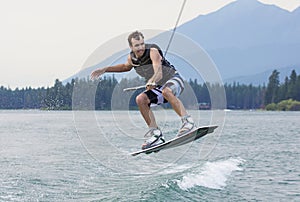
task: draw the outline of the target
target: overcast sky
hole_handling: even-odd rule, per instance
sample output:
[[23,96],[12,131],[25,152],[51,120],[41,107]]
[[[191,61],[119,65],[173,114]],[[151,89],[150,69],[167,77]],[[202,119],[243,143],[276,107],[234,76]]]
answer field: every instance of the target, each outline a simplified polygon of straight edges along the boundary
[[[168,30],[173,28],[176,22],[183,0],[108,0],[106,1],[98,0],[0,0],[0,23],[1,27],[0,38],[0,86],[9,87],[13,89],[17,87],[22,88],[28,86],[35,87],[42,87],[53,86],[55,79],[63,80],[71,76],[80,70],[86,60],[93,51],[107,41],[122,34],[136,30],[150,29],[163,30]],[[194,18],[201,14],[206,14],[217,10],[235,0],[187,0],[179,25]],[[260,0],[261,2],[269,4],[274,4],[287,10],[292,11],[300,5],[300,0]]]

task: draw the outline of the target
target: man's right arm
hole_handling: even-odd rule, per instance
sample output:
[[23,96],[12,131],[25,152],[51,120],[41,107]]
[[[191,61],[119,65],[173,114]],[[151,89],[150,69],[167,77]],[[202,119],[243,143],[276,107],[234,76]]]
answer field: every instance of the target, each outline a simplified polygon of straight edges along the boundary
[[102,68],[97,69],[92,72],[90,77],[91,77],[92,80],[99,78],[100,76],[106,72],[126,72],[131,70],[133,66],[129,63],[129,60],[127,60],[127,62],[123,64],[119,64],[112,66],[110,66]]

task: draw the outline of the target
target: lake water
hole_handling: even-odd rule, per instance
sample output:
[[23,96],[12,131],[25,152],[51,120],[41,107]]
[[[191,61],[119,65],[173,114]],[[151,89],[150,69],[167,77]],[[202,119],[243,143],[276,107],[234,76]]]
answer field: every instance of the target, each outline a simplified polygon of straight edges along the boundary
[[[139,149],[144,140],[145,125],[138,111],[18,111],[0,111],[0,201],[300,201],[300,112],[229,111],[190,111],[198,125],[218,124],[219,126],[215,133],[210,134],[191,144],[149,155],[130,156],[129,153]],[[170,110],[158,109],[155,113],[159,124],[163,131],[166,139],[172,138],[180,125],[178,117]]]

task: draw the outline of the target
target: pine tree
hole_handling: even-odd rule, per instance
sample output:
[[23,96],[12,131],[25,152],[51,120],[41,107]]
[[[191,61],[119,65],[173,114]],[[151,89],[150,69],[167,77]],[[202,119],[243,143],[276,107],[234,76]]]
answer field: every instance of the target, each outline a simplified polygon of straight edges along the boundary
[[297,98],[296,99],[297,95],[297,88],[296,84],[297,80],[297,75],[295,71],[296,70],[292,70],[289,81],[287,91],[287,99],[291,99],[296,100]]
[[269,78],[269,80],[266,91],[265,98],[265,105],[272,103],[274,103],[278,102],[278,97],[279,83],[279,72],[276,70],[274,70]]

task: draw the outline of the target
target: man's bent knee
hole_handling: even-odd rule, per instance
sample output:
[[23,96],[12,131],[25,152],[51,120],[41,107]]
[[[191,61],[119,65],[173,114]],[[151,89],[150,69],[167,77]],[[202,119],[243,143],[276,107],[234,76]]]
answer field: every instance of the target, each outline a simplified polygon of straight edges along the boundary
[[162,92],[163,97],[167,99],[168,98],[171,96],[175,96],[174,95],[172,91],[169,87],[167,87],[163,89]]
[[143,94],[139,94],[136,98],[136,101],[137,105],[140,105],[138,106],[143,105],[148,105],[150,101],[149,100],[146,94],[142,93]]

